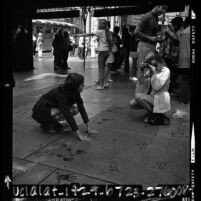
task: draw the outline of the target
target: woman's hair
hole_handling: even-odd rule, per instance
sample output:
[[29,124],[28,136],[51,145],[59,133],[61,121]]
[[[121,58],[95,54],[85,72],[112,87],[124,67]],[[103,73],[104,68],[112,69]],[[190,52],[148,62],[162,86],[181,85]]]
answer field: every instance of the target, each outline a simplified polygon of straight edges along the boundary
[[64,37],[69,38],[69,34],[68,31],[64,31],[63,33]]
[[178,26],[179,30],[180,29],[183,23],[183,21],[182,17],[176,16],[178,17],[173,18],[171,22],[172,25],[175,26],[173,25]]
[[155,49],[155,51],[149,50],[151,51],[148,51],[145,57],[146,58],[146,62],[149,63],[154,59],[159,63],[162,64],[164,64],[164,61],[162,57]]
[[72,95],[72,93],[76,93],[79,87],[83,82],[84,84],[84,77],[81,75],[77,73],[70,73],[67,77],[64,82],[64,85],[63,86],[65,91],[70,92]]
[[127,38],[129,35],[129,30],[125,25],[122,30],[122,38]]

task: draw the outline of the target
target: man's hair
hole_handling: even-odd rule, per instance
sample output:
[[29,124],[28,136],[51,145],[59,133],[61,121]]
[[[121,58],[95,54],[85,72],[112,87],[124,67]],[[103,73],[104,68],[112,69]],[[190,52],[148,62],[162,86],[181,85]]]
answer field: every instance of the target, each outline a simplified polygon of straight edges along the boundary
[[115,26],[114,28],[114,32],[117,33],[120,31],[120,27],[119,26]]
[[104,19],[99,19],[99,25],[98,26],[100,27],[97,27],[101,30],[105,29],[104,30],[106,29],[107,21]]

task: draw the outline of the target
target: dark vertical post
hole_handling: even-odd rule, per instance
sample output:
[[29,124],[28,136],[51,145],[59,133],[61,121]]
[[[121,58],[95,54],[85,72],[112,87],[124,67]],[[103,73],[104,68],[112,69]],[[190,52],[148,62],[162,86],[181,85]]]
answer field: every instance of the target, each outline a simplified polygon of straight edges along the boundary
[[[1,69],[2,83],[2,87],[1,87],[3,95],[3,106],[2,104],[3,118],[2,126],[3,132],[3,138],[1,142],[2,143],[1,148],[3,149],[1,153],[2,153],[3,157],[2,169],[3,183],[2,181],[3,187],[3,200],[11,200],[12,198],[12,189],[10,181],[12,181],[12,107],[13,109],[12,100],[12,96],[13,88],[15,84],[12,71],[13,59],[12,43],[13,39],[12,20],[12,6],[9,5],[8,1],[4,1],[3,6],[4,6],[3,10],[4,14],[3,15],[3,26],[4,28],[3,32],[4,36],[3,45],[3,68]],[[8,189],[8,185],[9,183],[9,187]]]

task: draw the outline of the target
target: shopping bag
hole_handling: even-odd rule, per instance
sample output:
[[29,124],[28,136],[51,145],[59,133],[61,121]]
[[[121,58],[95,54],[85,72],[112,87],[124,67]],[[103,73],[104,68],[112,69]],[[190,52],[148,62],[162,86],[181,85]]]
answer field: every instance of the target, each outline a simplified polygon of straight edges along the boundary
[[107,59],[106,64],[109,63],[114,63],[114,55],[112,51],[111,53],[110,51],[109,56]]

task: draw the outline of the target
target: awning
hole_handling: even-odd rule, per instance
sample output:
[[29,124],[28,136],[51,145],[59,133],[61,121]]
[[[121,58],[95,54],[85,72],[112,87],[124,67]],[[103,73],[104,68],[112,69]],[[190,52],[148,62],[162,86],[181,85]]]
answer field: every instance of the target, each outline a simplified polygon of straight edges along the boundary
[[47,24],[59,25],[68,26],[74,28],[80,28],[80,27],[74,24],[66,22],[53,20],[46,20],[40,19],[36,19],[31,21],[34,23],[38,23]]

